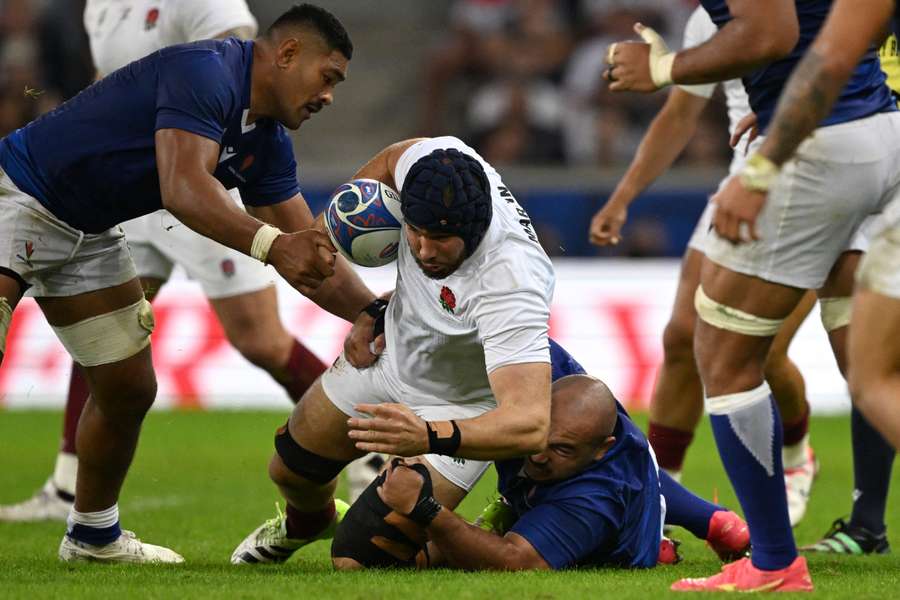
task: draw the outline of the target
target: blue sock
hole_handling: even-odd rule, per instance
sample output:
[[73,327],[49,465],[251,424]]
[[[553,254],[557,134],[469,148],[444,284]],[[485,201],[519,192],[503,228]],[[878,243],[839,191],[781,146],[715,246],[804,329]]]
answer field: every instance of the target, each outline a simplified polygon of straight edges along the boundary
[[698,538],[705,540],[708,534],[708,526],[713,513],[726,509],[708,502],[695,495],[675,480],[664,471],[659,471],[660,490],[666,501],[666,525],[677,525],[685,528]]
[[854,481],[853,506],[850,524],[862,527],[877,535],[885,531],[884,519],[892,468],[896,452],[866,420],[854,406],[851,417]]
[[777,570],[788,567],[798,555],[789,521],[782,463],[782,428],[778,412],[768,386],[764,384],[750,391],[706,399],[712,428],[722,462],[738,497],[748,523],[751,537],[753,566],[763,570]]

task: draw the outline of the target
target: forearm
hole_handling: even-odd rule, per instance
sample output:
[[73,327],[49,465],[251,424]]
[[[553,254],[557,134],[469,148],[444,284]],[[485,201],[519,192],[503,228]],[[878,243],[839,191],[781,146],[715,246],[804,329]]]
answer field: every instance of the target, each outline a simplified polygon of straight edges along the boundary
[[739,78],[765,65],[788,55],[795,45],[799,36],[799,29],[793,0],[729,0],[728,5],[733,17],[708,41],[693,48],[685,49],[677,53],[673,64],[672,77],[674,82],[682,84],[709,83]]
[[376,298],[375,294],[366,286],[346,259],[340,255],[336,257],[334,275],[324,281],[315,294],[309,296],[317,305],[331,313],[344,319],[351,323],[355,322],[361,311]]
[[697,123],[707,100],[674,87],[666,104],[653,120],[624,176],[619,182],[608,201],[626,209],[634,199],[671,166],[687,145],[696,130]]
[[501,460],[534,454],[543,450],[546,444],[549,421],[549,401],[547,415],[523,412],[512,406],[506,407],[500,406],[477,417],[455,421],[460,430],[460,446],[453,456],[478,460]]
[[520,547],[509,539],[481,529],[468,523],[451,511],[444,507],[427,529],[433,545],[437,547],[442,559],[447,565],[455,568],[471,570],[515,570],[533,568],[546,568],[546,564],[542,565],[527,560],[522,554]]

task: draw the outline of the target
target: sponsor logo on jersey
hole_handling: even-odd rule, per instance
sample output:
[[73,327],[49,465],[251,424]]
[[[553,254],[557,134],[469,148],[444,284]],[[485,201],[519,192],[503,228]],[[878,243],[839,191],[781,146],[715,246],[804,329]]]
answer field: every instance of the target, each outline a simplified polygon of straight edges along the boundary
[[456,306],[456,299],[452,290],[446,286],[443,286],[440,292],[439,300],[443,309],[451,313],[454,313]]
[[236,149],[231,146],[224,146],[220,154],[219,160],[219,164],[224,162],[237,155]]
[[151,8],[146,14],[144,27],[145,31],[149,31],[153,29],[157,26],[160,12],[158,8]]

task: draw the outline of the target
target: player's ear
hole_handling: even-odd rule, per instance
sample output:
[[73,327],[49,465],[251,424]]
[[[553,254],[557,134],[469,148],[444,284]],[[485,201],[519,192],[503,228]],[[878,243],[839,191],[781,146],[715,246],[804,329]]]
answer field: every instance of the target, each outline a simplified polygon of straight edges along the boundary
[[286,69],[293,65],[300,53],[301,47],[301,43],[299,39],[295,37],[290,37],[282,40],[279,45],[276,55],[276,66],[281,69]]
[[603,442],[600,446],[595,454],[594,459],[596,461],[603,457],[608,450],[615,444],[616,438],[613,436],[608,436]]

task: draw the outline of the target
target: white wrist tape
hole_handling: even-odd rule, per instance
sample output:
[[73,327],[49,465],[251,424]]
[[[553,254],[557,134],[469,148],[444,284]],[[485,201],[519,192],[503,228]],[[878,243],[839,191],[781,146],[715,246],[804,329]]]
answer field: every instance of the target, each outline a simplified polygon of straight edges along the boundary
[[676,53],[671,51],[661,36],[654,29],[647,27],[643,27],[640,31],[641,38],[650,46],[649,63],[651,78],[654,84],[659,88],[665,87],[673,83],[672,76],[673,65]]
[[251,256],[264,263],[266,263],[269,251],[275,239],[284,232],[270,225],[264,224],[257,231],[252,242],[250,252]]

